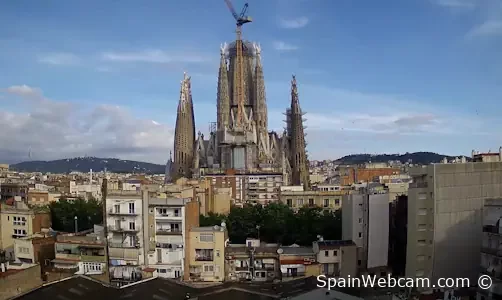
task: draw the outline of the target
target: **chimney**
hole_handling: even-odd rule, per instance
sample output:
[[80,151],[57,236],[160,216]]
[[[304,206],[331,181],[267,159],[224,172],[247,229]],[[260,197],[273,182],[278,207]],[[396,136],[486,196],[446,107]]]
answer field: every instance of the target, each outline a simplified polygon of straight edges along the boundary
[[445,157],[444,157],[442,162],[443,164],[447,164],[448,162],[447,158]]

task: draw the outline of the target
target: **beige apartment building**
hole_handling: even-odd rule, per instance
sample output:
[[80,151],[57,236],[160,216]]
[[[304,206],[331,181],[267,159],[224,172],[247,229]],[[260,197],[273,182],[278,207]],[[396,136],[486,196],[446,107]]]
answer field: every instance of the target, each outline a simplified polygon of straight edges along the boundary
[[25,203],[21,201],[20,196],[15,198],[19,201],[14,201],[12,205],[2,204],[0,208],[0,229],[1,233],[0,240],[0,249],[5,250],[7,259],[14,259],[14,240],[18,238],[30,236],[34,234],[42,231],[42,228],[49,228],[51,225],[51,220],[50,213],[45,211],[40,211],[29,209]]
[[184,279],[192,281],[221,282],[225,279],[225,245],[228,238],[228,233],[224,223],[220,226],[195,227],[190,230],[186,251],[186,258],[189,263],[189,268],[185,270]]
[[310,191],[288,190],[281,190],[279,197],[280,201],[285,204],[294,209],[298,209],[304,206],[317,207],[321,207],[325,209],[334,210],[339,210],[342,206],[342,200],[343,196],[351,193],[351,190],[325,191]]
[[408,192],[408,221],[406,267],[406,277],[426,277],[434,281],[440,278],[448,278],[469,277],[473,283],[479,275],[480,255],[482,240],[480,232],[482,225],[482,210],[485,199],[502,197],[502,162],[474,162],[470,163],[436,164],[420,167],[411,168],[410,173],[414,180]]

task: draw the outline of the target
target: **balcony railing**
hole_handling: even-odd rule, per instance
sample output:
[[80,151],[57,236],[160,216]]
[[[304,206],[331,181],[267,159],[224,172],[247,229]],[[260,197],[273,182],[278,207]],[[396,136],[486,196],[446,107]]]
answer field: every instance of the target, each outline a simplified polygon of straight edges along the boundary
[[138,215],[137,211],[133,210],[134,211],[118,211],[111,209],[109,209],[108,212],[109,215],[125,216],[129,215],[130,216],[136,216]]
[[103,255],[86,255],[72,254],[60,253],[56,253],[56,259],[63,259],[79,261],[84,262],[106,262],[106,257]]
[[414,182],[409,184],[409,188],[428,188],[428,183],[426,182]]
[[162,228],[156,230],[156,232],[157,235],[180,235],[182,234],[182,230],[180,229],[160,229]]
[[139,232],[141,227],[139,226],[135,226],[134,230],[129,227],[123,228],[125,227],[114,226],[110,225],[109,227],[108,225],[108,231],[115,232],[131,232],[129,233]]
[[196,256],[195,259],[195,261],[213,261],[213,257],[211,256]]
[[134,245],[119,243],[113,242],[109,242],[108,245],[111,248],[140,248],[140,247],[139,243]]

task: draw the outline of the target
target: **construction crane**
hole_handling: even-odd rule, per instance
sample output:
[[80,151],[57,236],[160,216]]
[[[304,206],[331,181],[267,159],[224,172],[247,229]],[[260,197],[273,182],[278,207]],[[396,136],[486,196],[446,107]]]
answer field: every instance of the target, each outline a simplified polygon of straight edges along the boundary
[[237,27],[236,31],[237,37],[235,46],[236,48],[236,54],[237,70],[234,71],[234,82],[235,82],[233,95],[236,97],[237,107],[236,125],[239,127],[244,124],[244,107],[245,103],[244,98],[244,64],[243,53],[242,30],[242,25],[252,22],[252,18],[246,15],[248,7],[248,3],[245,4],[239,15],[237,13],[232,4],[229,0],[225,0],[225,2],[232,14],[236,22]]

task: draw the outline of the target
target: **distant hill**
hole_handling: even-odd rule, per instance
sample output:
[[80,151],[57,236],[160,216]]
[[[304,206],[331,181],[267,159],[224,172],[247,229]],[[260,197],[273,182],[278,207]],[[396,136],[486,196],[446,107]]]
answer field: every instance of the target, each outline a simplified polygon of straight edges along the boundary
[[449,160],[456,158],[452,156],[445,155],[429,152],[413,152],[415,153],[395,154],[380,154],[376,155],[368,154],[353,154],[345,156],[336,161],[343,164],[362,164],[368,162],[378,163],[398,160],[404,163],[410,160],[415,164],[423,164],[438,163],[445,157]]
[[121,173],[137,173],[160,174],[165,174],[165,166],[156,164],[112,158],[83,157],[81,158],[74,158],[49,161],[27,161],[12,165],[10,165],[10,169],[18,171],[28,172],[59,173],[68,173],[73,171],[80,172],[88,172],[91,168],[94,172],[98,172],[106,170],[110,172]]

